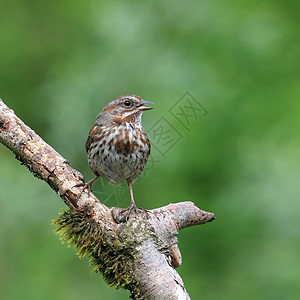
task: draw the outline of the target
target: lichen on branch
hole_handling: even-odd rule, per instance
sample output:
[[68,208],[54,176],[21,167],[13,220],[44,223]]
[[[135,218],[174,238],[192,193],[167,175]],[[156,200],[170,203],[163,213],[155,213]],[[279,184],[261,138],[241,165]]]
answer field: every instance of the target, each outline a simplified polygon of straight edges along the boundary
[[94,271],[101,273],[108,284],[117,288],[129,289],[133,299],[164,299],[168,300],[179,299],[190,299],[181,278],[175,269],[182,263],[177,236],[179,230],[186,227],[207,223],[215,219],[214,214],[200,209],[189,201],[170,204],[166,206],[148,211],[140,210],[131,214],[128,221],[116,218],[123,209],[117,208],[108,208],[97,199],[92,193],[82,192],[82,186],[84,179],[81,173],[71,167],[67,161],[21,120],[0,99],[0,142],[14,152],[16,156],[34,175],[48,183],[51,188],[59,195],[70,209],[61,214],[54,222],[63,241],[76,248],[80,257],[89,256]]
[[61,237],[62,242],[73,246],[77,249],[79,257],[90,256],[90,263],[93,267],[92,271],[101,273],[106,283],[111,287],[127,289],[133,293],[138,282],[133,273],[133,269],[130,263],[133,259],[132,255],[132,251],[126,242],[129,238],[124,233],[117,235],[112,232],[103,229],[101,225],[97,224],[93,216],[93,208],[87,205],[80,209],[70,209],[62,213],[53,223],[57,226],[56,230]]

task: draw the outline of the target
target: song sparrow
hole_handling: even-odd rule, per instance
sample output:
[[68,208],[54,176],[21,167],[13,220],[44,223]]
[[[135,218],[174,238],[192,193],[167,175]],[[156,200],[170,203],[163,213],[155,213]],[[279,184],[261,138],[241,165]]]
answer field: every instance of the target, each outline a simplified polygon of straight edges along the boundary
[[133,195],[132,185],[144,169],[150,154],[150,142],[141,124],[141,118],[144,111],[152,109],[152,107],[146,107],[145,104],[153,104],[152,102],[146,101],[135,95],[125,95],[117,98],[108,103],[99,114],[96,119],[95,125],[91,129],[86,144],[89,165],[96,177],[85,184],[84,188],[91,188],[94,181],[101,176],[113,184],[118,184],[126,180],[130,190],[131,199],[131,203],[128,209],[127,219],[133,209],[137,210]]

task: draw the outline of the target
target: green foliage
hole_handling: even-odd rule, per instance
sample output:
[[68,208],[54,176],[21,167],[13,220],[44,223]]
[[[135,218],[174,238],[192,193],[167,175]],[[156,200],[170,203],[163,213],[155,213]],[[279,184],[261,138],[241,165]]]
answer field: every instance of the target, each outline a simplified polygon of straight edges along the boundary
[[87,206],[81,210],[69,209],[62,214],[53,222],[57,226],[57,230],[63,242],[73,246],[78,250],[78,254],[81,258],[87,255],[91,257],[90,262],[93,267],[93,271],[97,273],[100,272],[108,285],[117,288],[129,289],[131,292],[135,291],[135,287],[138,283],[132,274],[132,269],[131,265],[132,259],[131,253],[124,245],[124,235],[122,238],[105,234],[102,229],[92,218],[92,209]]
[[[122,94],[135,93],[155,103],[153,110],[144,114],[143,123],[147,132],[163,117],[184,137],[165,155],[159,154],[153,135],[148,134],[152,145],[153,164],[148,163],[148,169],[134,185],[135,200],[138,206],[148,209],[189,199],[200,207],[216,213],[216,221],[202,226],[186,229],[179,233],[179,245],[183,258],[183,264],[178,270],[192,299],[203,298],[208,300],[265,299],[295,300],[300,296],[300,231],[300,193],[299,189],[300,169],[299,149],[300,145],[299,22],[299,1],[203,0],[172,1],[168,0],[136,1],[121,0],[109,1],[88,0],[84,1],[0,1],[0,97],[31,127],[88,179],[93,176],[88,167],[84,147],[88,133],[100,109],[111,99]],[[66,247],[60,244],[49,222],[65,204],[46,184],[35,178],[14,157],[6,148],[0,145],[0,284],[1,298],[10,300],[121,299],[128,299],[128,292],[108,288],[100,277],[90,273],[87,258],[80,260]],[[187,90],[208,110],[208,115],[192,121],[188,131],[168,111]],[[107,206],[129,206],[130,198],[127,188],[122,202],[115,200],[115,186],[95,181],[94,192]]]

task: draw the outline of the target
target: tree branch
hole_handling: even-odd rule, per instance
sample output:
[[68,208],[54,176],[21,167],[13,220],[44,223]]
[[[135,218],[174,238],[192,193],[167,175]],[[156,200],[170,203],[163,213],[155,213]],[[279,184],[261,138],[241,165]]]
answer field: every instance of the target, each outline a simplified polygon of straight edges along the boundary
[[181,278],[175,269],[181,264],[181,257],[177,242],[178,231],[182,228],[205,223],[214,220],[214,214],[201,210],[191,202],[183,202],[169,205],[146,212],[141,210],[136,213],[132,213],[128,221],[124,222],[120,216],[121,208],[108,208],[103,204],[91,193],[83,192],[78,200],[84,179],[81,173],[71,167],[68,162],[31,129],[26,125],[0,99],[0,141],[16,154],[17,159],[21,161],[35,176],[47,182],[54,191],[56,191],[70,209],[56,220],[59,232],[65,241],[75,246],[81,255],[89,255],[97,273],[101,272],[106,281],[117,288],[124,288],[129,290],[132,294],[133,299],[190,299]]

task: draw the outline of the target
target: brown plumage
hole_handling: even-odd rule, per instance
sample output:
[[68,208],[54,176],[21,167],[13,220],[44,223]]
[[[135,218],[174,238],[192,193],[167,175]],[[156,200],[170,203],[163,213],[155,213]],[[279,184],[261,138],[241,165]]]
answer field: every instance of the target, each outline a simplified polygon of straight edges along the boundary
[[111,183],[116,184],[126,181],[130,189],[131,203],[128,209],[128,217],[132,209],[137,209],[133,197],[132,185],[144,169],[150,154],[150,142],[141,124],[141,120],[143,112],[153,108],[143,106],[146,104],[152,104],[151,102],[143,100],[139,96],[131,95],[125,95],[117,98],[108,103],[98,115],[95,124],[91,129],[86,144],[86,148],[89,166],[96,176],[95,178],[86,183],[84,188],[91,188],[94,181],[101,176]]

